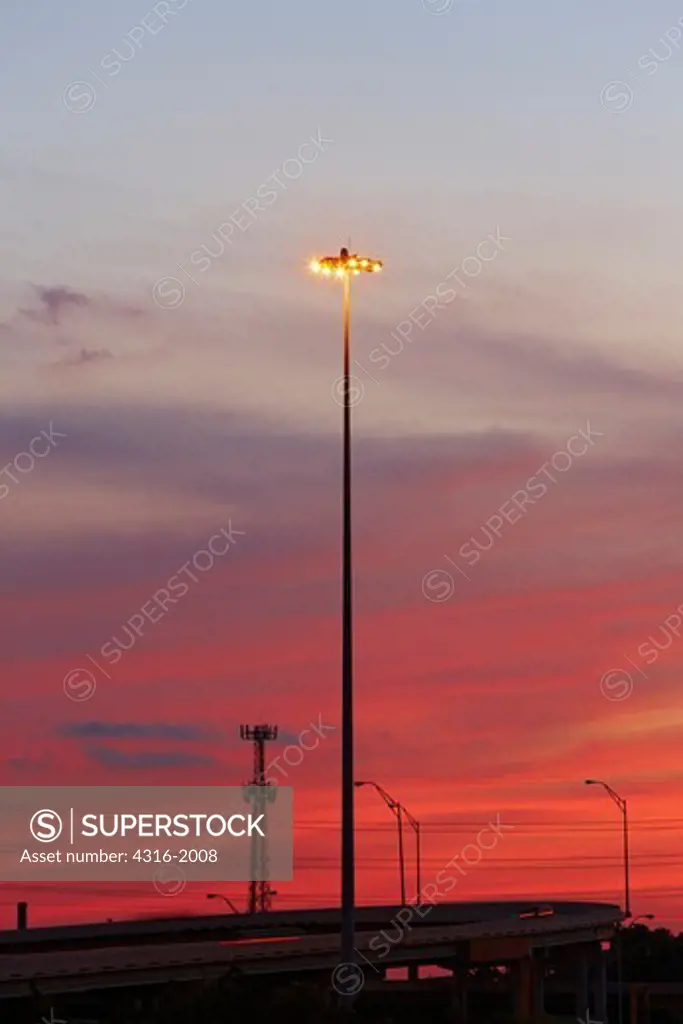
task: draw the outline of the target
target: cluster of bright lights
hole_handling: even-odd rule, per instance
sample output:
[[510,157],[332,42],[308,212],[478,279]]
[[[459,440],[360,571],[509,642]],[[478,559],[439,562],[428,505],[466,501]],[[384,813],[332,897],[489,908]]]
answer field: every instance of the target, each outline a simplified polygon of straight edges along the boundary
[[343,249],[339,256],[315,259],[310,262],[309,267],[313,273],[320,274],[327,277],[334,276],[341,278],[348,274],[358,275],[363,272],[380,272],[383,265],[381,261],[364,257],[360,257],[356,254],[349,254]]

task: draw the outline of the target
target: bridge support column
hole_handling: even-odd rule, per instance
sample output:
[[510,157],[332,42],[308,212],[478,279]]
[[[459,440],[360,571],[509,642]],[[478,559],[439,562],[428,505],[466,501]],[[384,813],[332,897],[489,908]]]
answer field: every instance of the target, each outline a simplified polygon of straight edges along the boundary
[[630,1024],[639,1024],[639,1013],[641,992],[640,988],[634,985],[630,985],[628,989],[629,1020]]
[[607,988],[606,959],[602,952],[594,967],[593,988],[593,997],[594,1014],[598,1021],[607,1022]]
[[515,1016],[518,1021],[534,1021],[538,1016],[543,1014],[544,1006],[543,975],[543,965],[528,954],[513,963],[513,975]]
[[543,1017],[545,1013],[545,963],[532,959],[534,994],[534,1011],[537,1016]]
[[588,962],[585,953],[581,952],[576,964],[576,969],[575,1010],[577,1019],[587,1019],[589,1010]]
[[452,994],[452,1005],[454,1018],[457,1024],[468,1024],[468,986],[469,976],[466,968],[457,968],[453,971]]

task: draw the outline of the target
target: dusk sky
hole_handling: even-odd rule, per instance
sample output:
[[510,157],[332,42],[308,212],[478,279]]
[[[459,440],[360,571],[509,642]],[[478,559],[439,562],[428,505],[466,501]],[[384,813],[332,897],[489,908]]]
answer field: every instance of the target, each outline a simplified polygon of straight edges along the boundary
[[[295,787],[295,881],[277,886],[275,907],[338,902],[340,713],[340,287],[309,275],[307,261],[346,246],[385,261],[384,273],[353,280],[357,775],[383,784],[424,824],[424,882],[493,821],[515,826],[460,881],[452,898],[622,898],[620,814],[604,792],[581,784],[586,776],[604,779],[630,801],[634,911],[679,929],[683,923],[681,872],[683,599],[680,296],[683,19],[674,1],[384,0],[313,3],[119,0],[109,4],[6,0],[0,19],[0,88],[5,97],[0,150],[0,491],[3,714],[0,729],[3,784],[241,784],[251,773],[251,750],[239,738],[239,723],[278,722],[277,757],[313,722],[335,727],[280,780]],[[28,898],[32,923],[213,910],[195,885],[168,901],[148,886],[1,889],[0,925],[12,925],[16,899]],[[358,902],[397,900],[394,821],[374,793],[357,792]],[[129,641],[125,625],[222,529],[233,541],[205,570]],[[93,673],[97,688],[85,695],[83,669]],[[221,890],[241,900],[245,886],[232,883]]]

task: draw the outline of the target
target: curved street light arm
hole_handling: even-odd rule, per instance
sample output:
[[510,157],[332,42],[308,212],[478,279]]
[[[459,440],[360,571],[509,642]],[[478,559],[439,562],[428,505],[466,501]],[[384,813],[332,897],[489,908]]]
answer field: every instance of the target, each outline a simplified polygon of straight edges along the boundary
[[226,896],[222,894],[218,893],[210,893],[206,894],[206,899],[220,899],[224,901],[230,908],[234,914],[240,914],[241,912],[230,899]]
[[375,782],[369,780],[367,781],[357,782],[355,786],[360,786],[367,785],[373,787],[381,797],[392,812],[400,817],[401,811],[405,812],[401,804],[390,795],[382,786]]
[[591,780],[595,783],[603,787],[613,801],[620,809],[623,813],[626,808],[626,800],[619,795],[609,784],[601,780]]
[[420,824],[406,809],[404,805],[402,808],[403,815],[415,832],[419,832],[420,828]]

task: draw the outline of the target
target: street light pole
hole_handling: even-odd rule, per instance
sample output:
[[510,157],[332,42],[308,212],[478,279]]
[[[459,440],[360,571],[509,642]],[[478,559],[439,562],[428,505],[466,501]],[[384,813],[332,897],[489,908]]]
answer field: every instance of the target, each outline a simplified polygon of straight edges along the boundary
[[398,849],[401,891],[401,906],[406,906],[405,866],[403,836],[403,819],[407,820],[415,832],[416,842],[417,902],[420,898],[421,867],[420,824],[406,809],[400,802],[393,797],[381,786],[373,781],[358,781],[354,784],[358,787],[370,786],[375,789],[396,817],[398,828]]
[[[342,248],[338,256],[312,260],[309,266],[314,273],[341,278],[343,283],[342,307],[343,319],[343,428],[342,479],[342,773],[341,914],[341,963],[355,964],[354,930],[355,926],[354,778],[353,679],[352,558],[351,507],[351,385],[350,360],[351,274],[357,275],[363,272],[376,272],[382,269],[382,262],[348,253],[348,249]],[[344,1004],[348,1009],[352,998],[344,997]]]
[[618,1020],[619,1024],[624,1024],[624,996],[623,973],[623,939],[622,937],[623,929],[619,923],[617,933],[617,979],[618,1001]]
[[622,815],[623,829],[624,890],[625,908],[625,916],[631,918],[630,893],[629,841],[627,801],[618,794],[606,783],[600,780],[586,779],[584,784],[591,785],[598,785],[603,787],[613,801],[618,807]]
[[413,829],[416,839],[416,898],[418,903],[420,902],[421,888],[421,838],[420,823],[403,807],[403,813],[406,819]]
[[400,881],[401,905],[403,908],[406,904],[405,865],[403,839],[403,810],[402,805],[398,803],[396,809],[396,813],[398,832],[398,843],[399,859]]
[[232,912],[236,914],[240,914],[240,911],[236,907],[234,903],[226,896],[222,894],[218,893],[206,893],[206,899],[218,899],[222,900],[231,908]]
[[375,782],[371,781],[358,781],[354,784],[358,787],[369,786],[374,788],[395,816],[397,821],[398,834],[398,855],[400,882],[401,906],[405,906],[406,902],[405,871],[405,867],[403,843],[403,815],[405,812],[399,801],[394,798],[381,786]]
[[628,917],[631,916],[630,893],[630,876],[629,843],[628,814],[626,799],[619,798],[614,794],[616,800],[622,811],[623,817],[623,846],[624,868],[625,906],[625,912]]
[[352,584],[351,486],[351,415],[350,392],[350,335],[351,289],[350,275],[345,273],[343,278],[343,503],[342,663],[342,896],[341,959],[343,963],[355,963],[354,917],[355,913],[354,777],[353,681]]
[[[623,839],[624,885],[625,917],[631,918],[630,895],[629,852],[628,833],[628,818],[627,801],[623,798],[604,781],[592,779],[584,779],[585,785],[598,785],[605,789],[609,796],[618,807],[622,815]],[[620,923],[618,928],[617,939],[617,978],[618,1000],[618,1016],[619,1024],[624,1024],[623,960],[622,940],[623,929]]]

